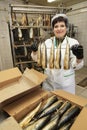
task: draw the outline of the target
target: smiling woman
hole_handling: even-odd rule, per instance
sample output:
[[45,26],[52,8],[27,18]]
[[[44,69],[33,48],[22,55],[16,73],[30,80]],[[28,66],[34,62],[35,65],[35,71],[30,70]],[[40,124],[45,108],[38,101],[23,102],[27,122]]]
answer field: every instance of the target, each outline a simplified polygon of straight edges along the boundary
[[[48,39],[44,42],[46,47],[45,50],[47,51],[43,54],[46,54],[46,58],[45,57],[44,60],[46,59],[47,62],[47,66],[44,68],[44,72],[48,77],[45,82],[44,82],[42,87],[47,90],[50,91],[58,89],[62,89],[71,93],[74,93],[75,95],[75,70],[83,67],[83,47],[80,45],[79,44],[77,40],[67,36],[68,20],[68,16],[67,18],[66,14],[56,14],[52,19],[51,21],[52,27],[54,34],[54,36]],[[41,52],[43,52],[42,46],[41,48]],[[77,62],[78,59],[81,62]],[[79,47],[81,47],[80,49],[79,51]],[[42,45],[43,47],[43,44]]]

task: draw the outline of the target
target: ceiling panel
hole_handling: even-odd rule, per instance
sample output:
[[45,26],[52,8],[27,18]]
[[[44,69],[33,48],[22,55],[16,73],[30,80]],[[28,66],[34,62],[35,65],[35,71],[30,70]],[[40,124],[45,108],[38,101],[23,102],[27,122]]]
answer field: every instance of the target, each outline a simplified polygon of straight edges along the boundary
[[56,7],[61,5],[66,6],[70,6],[74,4],[77,4],[81,2],[87,1],[87,0],[56,0],[55,2],[49,3],[48,4],[47,0],[24,0],[24,2],[29,4],[30,3],[39,5],[48,6],[56,6]]

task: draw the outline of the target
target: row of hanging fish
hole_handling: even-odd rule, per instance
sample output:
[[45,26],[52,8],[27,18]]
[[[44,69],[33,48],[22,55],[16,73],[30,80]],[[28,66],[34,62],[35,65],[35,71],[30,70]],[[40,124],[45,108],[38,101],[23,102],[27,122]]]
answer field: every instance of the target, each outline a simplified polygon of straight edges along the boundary
[[[43,14],[43,15],[39,14],[37,16],[34,14],[34,16],[33,15],[30,15],[28,16],[28,14],[27,13],[23,13],[21,14],[21,17],[19,21],[22,26],[27,26],[27,25],[31,25],[31,21],[30,21],[32,19],[32,16],[33,16],[33,24],[34,24],[34,26],[50,26],[51,25],[51,15],[50,14]],[[12,13],[11,18],[12,18],[12,24],[15,25],[15,19],[18,19],[18,16],[16,15],[16,13]],[[20,16],[19,17],[20,17]],[[17,20],[16,20],[17,21]]]
[[[13,24],[15,28],[13,28],[13,33],[14,41],[25,40],[23,41],[28,41],[30,37],[32,39],[36,36],[37,37],[41,37],[42,38],[47,37],[45,36],[50,34],[46,33],[46,31],[42,28],[37,28],[35,27],[34,29],[35,24],[38,24],[35,26],[39,26],[40,23],[40,26],[44,26],[42,25],[41,24],[42,20],[42,16],[40,15],[37,17],[36,22],[34,18],[31,18],[29,22],[29,24],[30,28],[26,28],[27,25],[28,27],[28,21],[27,14],[24,14],[23,12],[22,17],[20,21],[21,22],[18,22],[16,17],[15,13],[12,13],[12,26]],[[16,26],[18,27],[15,27]],[[22,26],[24,27],[21,27]]]
[[23,120],[19,123],[21,127],[25,130],[69,130],[72,125],[74,122],[76,118],[80,112],[82,110],[76,105],[75,105],[68,101],[66,101],[57,97],[56,95],[53,95],[47,99],[44,103],[42,102],[39,103],[36,108],[33,109],[30,113],[25,116]]
[[[56,57],[55,54],[54,44],[53,42],[50,50],[49,64],[49,68],[54,69],[52,68],[60,69],[61,67],[61,44],[58,45],[56,51]],[[37,62],[38,66],[42,66],[42,68],[47,68],[47,49],[45,43],[43,43],[43,47],[42,48],[40,43],[38,47],[37,58]],[[65,52],[64,61],[64,69],[69,69],[70,67],[70,47],[67,41]]]

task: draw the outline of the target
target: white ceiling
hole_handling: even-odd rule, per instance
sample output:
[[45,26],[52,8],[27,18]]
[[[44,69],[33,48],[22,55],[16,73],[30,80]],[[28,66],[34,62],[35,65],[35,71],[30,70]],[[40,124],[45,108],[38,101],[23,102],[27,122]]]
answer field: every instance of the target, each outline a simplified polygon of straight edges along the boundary
[[62,5],[68,7],[66,6],[71,6],[71,5],[80,3],[81,2],[87,1],[87,0],[56,0],[55,2],[49,3],[48,4],[47,0],[23,0],[25,4],[28,3],[29,4],[30,3],[39,5],[48,6],[58,6]]

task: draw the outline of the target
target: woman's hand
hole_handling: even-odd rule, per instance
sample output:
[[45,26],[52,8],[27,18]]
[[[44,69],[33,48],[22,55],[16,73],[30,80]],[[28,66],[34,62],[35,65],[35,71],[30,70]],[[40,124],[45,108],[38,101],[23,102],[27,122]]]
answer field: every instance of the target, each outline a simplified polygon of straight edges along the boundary
[[73,53],[76,57],[78,60],[83,59],[84,55],[83,57],[83,46],[81,45],[76,44],[72,46],[71,49]]

